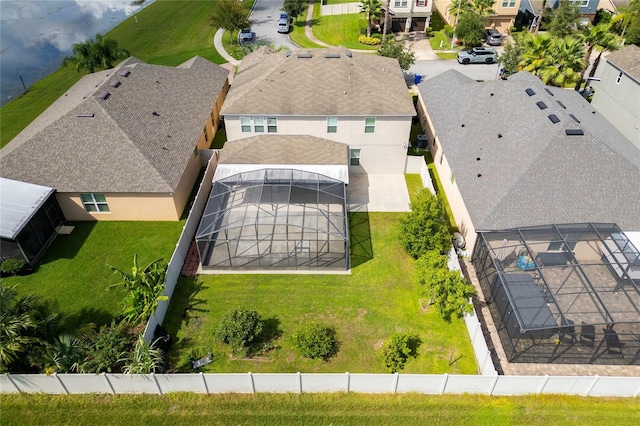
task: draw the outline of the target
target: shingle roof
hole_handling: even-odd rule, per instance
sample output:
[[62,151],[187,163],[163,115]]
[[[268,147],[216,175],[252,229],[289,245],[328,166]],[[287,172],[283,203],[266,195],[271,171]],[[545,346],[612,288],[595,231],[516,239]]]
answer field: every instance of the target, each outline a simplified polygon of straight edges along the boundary
[[274,52],[268,49],[261,49],[244,58],[221,111],[221,115],[256,114],[326,116],[414,116],[415,112],[402,72],[396,59],[369,54],[351,52],[343,48],[299,49],[292,52]]
[[226,143],[221,151],[219,164],[306,164],[329,165],[348,165],[348,148],[346,144],[306,135],[260,135]]
[[606,57],[607,61],[634,78],[636,81],[640,83],[640,47],[633,45],[629,45],[616,52],[611,53]]
[[196,57],[179,67],[170,67],[147,64],[135,58],[129,58],[116,68],[84,77],[0,152],[0,174],[5,177],[52,187],[61,192],[172,192],[176,189],[211,110],[227,80],[228,71],[200,57]]
[[[478,83],[452,70],[425,81],[419,87],[457,185],[476,229],[504,229],[512,227],[556,223],[601,222],[617,222],[623,229],[640,230],[640,151],[587,103],[576,91],[544,86],[536,76],[523,72],[511,76],[508,81]],[[584,135],[568,136],[566,129],[580,129]],[[552,114],[560,120],[555,124],[547,117]],[[529,97],[525,89],[532,89],[535,94]],[[542,109],[537,102],[543,102],[546,108]]]

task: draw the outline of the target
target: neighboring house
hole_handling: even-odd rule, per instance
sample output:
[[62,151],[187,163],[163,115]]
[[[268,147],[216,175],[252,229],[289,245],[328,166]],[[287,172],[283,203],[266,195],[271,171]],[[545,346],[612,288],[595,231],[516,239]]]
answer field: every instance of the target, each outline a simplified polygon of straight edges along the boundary
[[415,112],[403,74],[396,59],[363,53],[355,53],[343,48],[317,49],[300,49],[295,51],[275,52],[266,48],[262,48],[243,59],[221,112],[224,117],[227,140],[234,141],[258,135],[306,135],[343,143],[349,145],[350,173],[403,174],[405,169],[407,145],[410,137],[411,122]]
[[506,81],[479,83],[451,69],[419,84],[422,100],[419,104],[419,116],[427,134],[432,155],[456,222],[470,249],[474,247],[477,231],[498,230],[539,225],[592,222],[597,223],[617,223],[623,231],[640,231],[640,151],[575,91],[545,86],[537,77],[525,72],[516,73]]
[[606,62],[603,67],[600,81],[595,81],[590,84],[596,89],[591,104],[604,116],[624,135],[640,149],[640,47],[633,45],[629,45],[606,56]]
[[0,178],[0,260],[11,258],[24,259],[27,263],[32,265],[36,263],[61,229],[65,219],[55,198],[55,189],[4,178]]
[[[389,0],[389,13],[391,16],[392,31],[397,32],[424,31],[425,27],[429,27],[432,13],[432,0]],[[383,2],[383,10],[387,5]]]
[[[486,19],[486,26],[494,28],[504,34],[510,27],[514,26],[517,14],[520,6],[521,0],[496,0],[492,8],[496,11],[495,15],[488,16]],[[435,0],[435,7],[437,11],[447,24],[454,26],[456,19],[456,15],[451,13],[449,9],[452,3],[458,4],[460,0]],[[464,1],[471,1],[469,0],[461,0]]]
[[[532,30],[539,24],[539,19],[543,12],[543,7],[547,9],[556,9],[560,4],[560,0],[521,0],[517,20],[523,25]],[[569,0],[570,2],[579,6],[581,18],[580,24],[585,25],[591,23],[600,7],[601,0]]]
[[54,188],[59,205],[67,220],[179,220],[201,168],[200,149],[208,149],[217,130],[220,118],[219,112],[228,88],[228,70],[197,56],[176,67],[152,65],[131,57],[115,68],[85,76],[54,103],[0,151],[0,175],[4,177]]

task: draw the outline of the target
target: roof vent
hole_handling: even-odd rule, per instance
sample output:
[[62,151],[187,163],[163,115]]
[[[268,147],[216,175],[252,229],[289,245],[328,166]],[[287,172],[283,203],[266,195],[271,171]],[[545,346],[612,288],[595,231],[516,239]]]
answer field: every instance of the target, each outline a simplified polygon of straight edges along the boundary
[[465,126],[465,124],[462,124],[461,127],[464,128]]
[[539,107],[539,109],[543,110],[547,108],[547,106],[543,101],[539,101],[535,104]]
[[566,107],[561,101],[557,101],[558,105],[562,107],[564,109],[566,109]]
[[340,58],[340,54],[338,53],[327,53],[323,56],[326,58]]
[[345,55],[350,58],[352,58],[352,52],[350,50],[346,50],[345,48]]
[[115,80],[110,83],[110,85],[111,87],[116,88],[120,86],[121,84],[122,83],[118,80]]
[[477,174],[478,179],[479,178],[482,177],[482,174]]
[[575,115],[571,114],[568,115],[572,118],[572,119],[578,123],[580,123],[580,121]]
[[532,96],[536,94],[535,93],[533,89],[529,88],[528,88],[524,91],[526,92],[528,96]]
[[301,54],[297,54],[297,58],[311,58],[314,56],[310,53],[299,53]]
[[498,136],[498,138],[502,138],[504,136],[500,133],[496,136]]
[[480,161],[481,159],[482,158],[478,157],[477,156],[476,161]]
[[556,123],[560,122],[560,119],[554,114],[550,114],[548,117],[551,122],[555,124]]
[[596,112],[595,110],[591,112],[593,113],[591,114],[594,114],[595,116]]
[[78,112],[77,117],[82,118],[93,118],[95,116],[94,113],[79,113]]
[[493,97],[494,95],[494,93],[490,93],[490,96]]
[[159,116],[161,115],[157,112],[155,110],[152,114],[152,115],[160,117]]
[[549,95],[554,96],[553,92],[549,89],[547,88],[545,88],[545,90]]
[[132,73],[128,70],[123,70],[119,75],[126,78],[127,77]]
[[286,57],[290,57],[292,53],[289,49],[286,53]]
[[105,100],[110,97],[110,93],[106,91],[105,91],[98,93],[98,98],[104,100]]
[[582,129],[567,129],[566,128],[565,133],[567,136],[573,136],[584,135],[584,133]]

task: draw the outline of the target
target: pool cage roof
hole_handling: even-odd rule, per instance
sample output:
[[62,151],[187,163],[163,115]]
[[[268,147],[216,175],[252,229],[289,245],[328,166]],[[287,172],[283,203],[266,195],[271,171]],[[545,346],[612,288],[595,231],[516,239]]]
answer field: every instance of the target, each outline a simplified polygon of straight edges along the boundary
[[215,181],[196,236],[196,240],[203,269],[216,270],[234,269],[249,270],[309,270],[313,269],[346,270],[349,266],[348,230],[345,183],[321,174],[291,169],[262,169],[237,174]]
[[569,324],[587,324],[611,327],[616,324],[629,323],[640,327],[640,254],[637,249],[616,224],[579,224],[555,225],[517,228],[501,231],[479,232],[479,243],[485,245],[490,255],[491,269],[495,271],[496,277],[488,279],[489,283],[500,282],[512,307],[522,332],[552,328]]

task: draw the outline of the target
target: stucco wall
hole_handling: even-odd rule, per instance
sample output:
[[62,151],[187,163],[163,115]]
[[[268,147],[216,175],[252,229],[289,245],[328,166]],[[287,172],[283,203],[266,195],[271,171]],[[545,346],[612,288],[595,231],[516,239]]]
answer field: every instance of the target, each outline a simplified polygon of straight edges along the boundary
[[[277,134],[286,135],[308,135],[349,144],[350,149],[361,149],[361,167],[350,167],[350,172],[357,173],[391,174],[404,173],[407,146],[410,137],[411,123],[411,117],[376,117],[375,129],[374,133],[364,133],[364,117],[338,117],[337,133],[327,133],[327,117],[297,117],[277,117]],[[255,132],[241,132],[239,116],[227,116],[224,120],[228,142],[257,135]]]
[[179,219],[174,198],[169,194],[147,194],[125,193],[104,193],[110,212],[106,213],[92,213],[86,212],[81,201],[79,193],[63,193],[57,192],[56,197],[65,217],[69,221],[125,220],[154,221],[174,221]]

